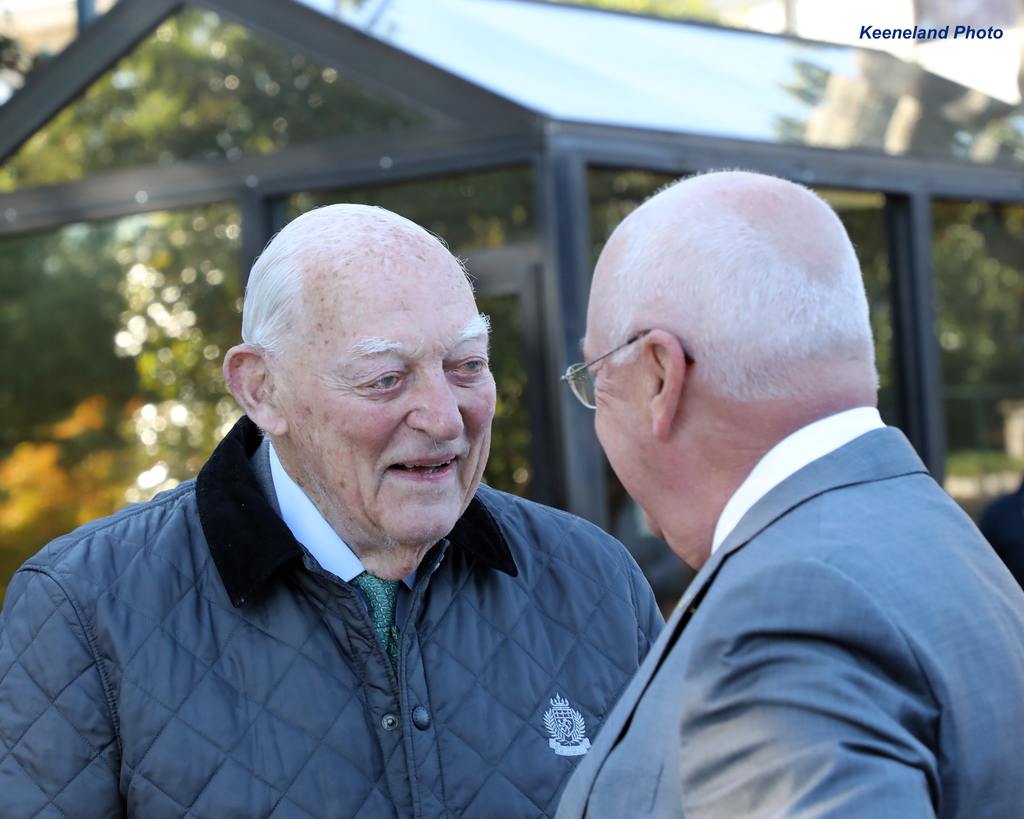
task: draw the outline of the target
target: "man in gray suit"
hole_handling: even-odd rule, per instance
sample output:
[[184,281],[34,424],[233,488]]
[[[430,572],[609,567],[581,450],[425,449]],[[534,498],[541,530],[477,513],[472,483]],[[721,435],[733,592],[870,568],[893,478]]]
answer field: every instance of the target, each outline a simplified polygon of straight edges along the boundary
[[557,815],[561,819],[796,817],[1014,819],[1024,816],[1024,779],[1019,766],[1024,723],[1024,595],[974,526],[933,480],[901,432],[884,426],[875,407],[877,382],[866,298],[854,250],[837,216],[810,191],[786,181],[747,173],[715,173],[679,182],[647,202],[617,229],[600,257],[593,282],[584,350],[588,364],[569,368],[566,378],[580,399],[596,409],[596,431],[624,487],[640,502],[653,530],[699,573],[568,785]]

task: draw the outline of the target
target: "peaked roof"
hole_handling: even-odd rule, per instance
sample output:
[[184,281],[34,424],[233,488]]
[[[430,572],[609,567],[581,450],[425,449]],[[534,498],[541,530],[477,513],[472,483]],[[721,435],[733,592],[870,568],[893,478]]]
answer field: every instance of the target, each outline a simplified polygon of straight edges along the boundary
[[[332,66],[368,85],[432,110],[450,133],[509,134],[530,132],[545,120],[772,143],[855,150],[983,164],[1024,165],[1024,110],[988,97],[881,52],[711,26],[527,0],[385,0],[365,3],[361,14],[329,18],[339,4],[325,0],[205,0],[199,5]],[[0,108],[0,162],[9,155],[168,16],[183,8],[186,0],[121,0]]]
[[[843,149],[851,148],[932,158],[1024,163],[1024,108],[1011,106],[880,51],[577,6],[523,0],[380,0],[352,22],[379,40],[545,117],[564,121]],[[313,7],[332,7],[323,0],[300,0]]]
[[[431,109],[443,130],[479,132],[521,132],[533,118],[522,106],[451,74],[340,21],[329,19],[300,3],[280,0],[201,0],[194,6],[217,13],[255,32],[333,67],[359,82],[394,97],[415,100],[417,107]],[[12,154],[35,132],[84,91],[168,17],[194,4],[181,0],[122,0],[87,29],[59,55],[30,76],[29,81],[0,108],[0,162]]]

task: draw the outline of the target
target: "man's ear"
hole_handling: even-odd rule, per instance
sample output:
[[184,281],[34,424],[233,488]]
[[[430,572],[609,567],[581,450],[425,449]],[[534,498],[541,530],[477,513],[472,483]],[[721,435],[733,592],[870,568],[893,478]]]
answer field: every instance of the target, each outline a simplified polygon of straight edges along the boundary
[[641,341],[641,365],[643,369],[643,386],[648,404],[653,436],[658,440],[665,441],[671,437],[682,399],[683,388],[687,374],[686,356],[681,344],[673,335],[665,331],[656,329],[649,332]]
[[278,436],[287,433],[287,422],[276,403],[273,377],[270,371],[266,357],[266,352],[252,344],[244,343],[228,349],[224,359],[223,372],[227,387],[246,414],[256,425],[268,434]]

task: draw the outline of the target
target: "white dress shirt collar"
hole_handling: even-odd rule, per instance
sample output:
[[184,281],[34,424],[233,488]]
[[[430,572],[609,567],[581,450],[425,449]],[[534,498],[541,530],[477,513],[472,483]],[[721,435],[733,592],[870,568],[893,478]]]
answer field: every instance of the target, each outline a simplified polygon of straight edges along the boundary
[[747,512],[773,488],[808,464],[832,452],[868,432],[885,426],[878,411],[873,407],[860,407],[841,412],[818,420],[794,432],[778,443],[764,455],[726,504],[715,527],[711,551],[713,553],[719,548]]
[[[269,455],[272,479],[282,518],[297,541],[303,545],[324,569],[347,583],[366,570],[361,561],[327,521],[301,488],[295,483],[285,470],[268,438]],[[403,582],[411,589],[415,579],[415,570]]]

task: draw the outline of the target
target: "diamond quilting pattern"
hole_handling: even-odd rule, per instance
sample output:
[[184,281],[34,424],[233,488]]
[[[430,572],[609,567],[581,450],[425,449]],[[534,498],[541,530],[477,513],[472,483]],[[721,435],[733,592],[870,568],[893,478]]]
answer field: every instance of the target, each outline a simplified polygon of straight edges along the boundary
[[[97,805],[97,815],[119,816],[121,792],[133,816],[310,817],[337,815],[382,819],[411,809],[410,796],[396,791],[409,777],[402,737],[381,732],[380,715],[365,704],[386,702],[393,678],[377,659],[347,656],[367,640],[348,639],[346,630],[366,627],[321,609],[284,570],[263,598],[236,610],[228,600],[204,542],[196,538],[194,491],[186,484],[160,500],[51,544],[10,586],[0,647],[0,781],[27,783],[4,803],[20,817],[74,815],[77,804]],[[512,538],[519,577],[507,577],[452,549],[432,579],[407,641],[408,701],[430,708],[431,730],[414,729],[405,715],[401,730],[413,732],[420,804],[427,816],[551,816],[564,780],[576,761],[552,754],[541,716],[553,694],[565,695],[584,715],[590,737],[640,661],[653,602],[635,600],[636,569],[621,549],[591,527],[560,513],[503,499],[488,490],[486,496],[509,512],[499,521]],[[63,751],[43,762],[38,749],[56,745]],[[54,651],[65,659],[55,675]]]
[[[68,807],[97,782],[113,783],[113,737],[100,729],[103,698],[74,612],[54,582],[39,572],[22,572],[9,586],[0,644],[0,738],[0,783],[27,782],[26,788],[3,787],[3,807],[13,815],[26,817],[70,815]],[[51,649],[64,659],[54,671],[53,663],[44,663],[36,639],[46,633],[52,641]],[[100,815],[116,801],[110,793],[94,800]],[[33,751],[37,747],[62,749],[62,754],[42,757]],[[8,629],[7,619],[17,613],[19,622]],[[67,627],[56,632],[46,631],[62,623]],[[76,712],[84,710],[83,720],[75,720]]]

